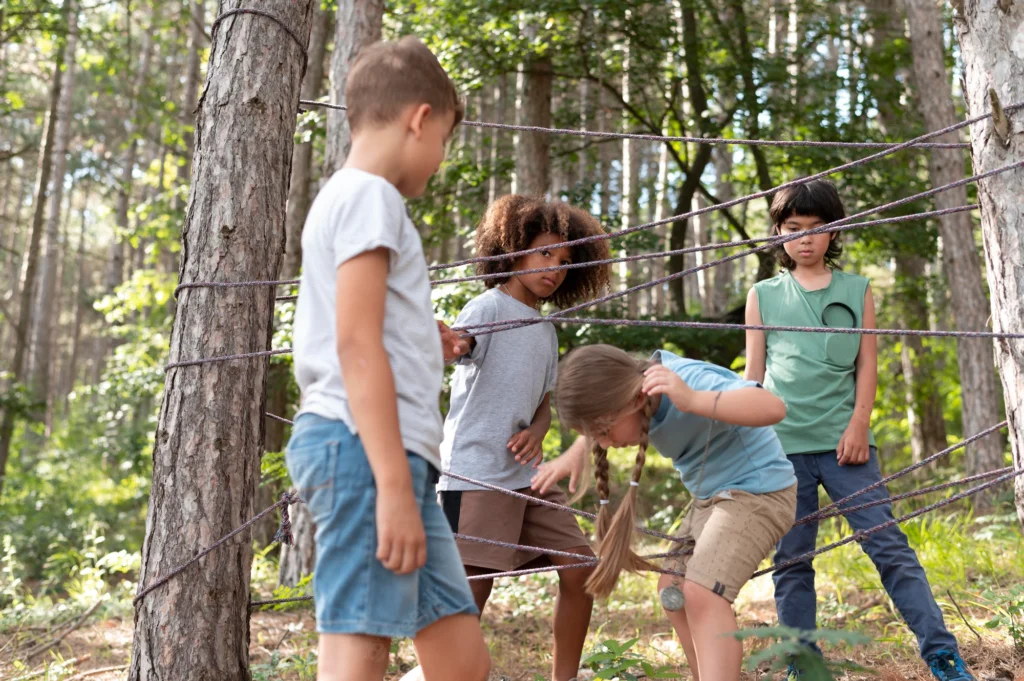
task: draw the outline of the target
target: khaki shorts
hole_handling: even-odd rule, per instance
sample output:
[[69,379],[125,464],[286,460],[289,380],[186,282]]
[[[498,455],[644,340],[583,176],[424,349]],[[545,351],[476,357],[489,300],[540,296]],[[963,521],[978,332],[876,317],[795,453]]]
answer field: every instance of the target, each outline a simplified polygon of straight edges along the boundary
[[[690,535],[695,541],[692,554],[677,557],[666,562],[664,567],[685,573],[685,579],[705,587],[730,602],[734,602],[741,588],[750,578],[780,539],[791,529],[795,521],[797,485],[767,494],[754,494],[737,490],[727,490],[710,499],[696,500],[683,524],[684,530],[690,522]],[[685,543],[676,545],[676,550],[681,550]]]
[[[459,534],[517,544],[566,551],[590,546],[572,513],[490,490],[442,491],[440,495],[443,509],[453,530]],[[464,565],[503,571],[515,570],[525,566],[538,567],[552,564],[545,554],[500,547],[460,539],[456,541]],[[514,491],[551,502],[567,505],[568,501],[564,492],[557,485],[541,496],[529,488]]]

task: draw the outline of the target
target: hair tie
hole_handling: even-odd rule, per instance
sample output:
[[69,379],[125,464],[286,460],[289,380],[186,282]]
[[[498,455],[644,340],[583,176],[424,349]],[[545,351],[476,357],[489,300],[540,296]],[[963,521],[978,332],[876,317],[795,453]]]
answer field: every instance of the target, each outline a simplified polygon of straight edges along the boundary
[[639,483],[640,482],[631,480],[629,484],[634,487],[639,487]]
[[600,505],[602,506],[606,505],[610,503],[610,500],[606,499],[603,499],[599,500]]

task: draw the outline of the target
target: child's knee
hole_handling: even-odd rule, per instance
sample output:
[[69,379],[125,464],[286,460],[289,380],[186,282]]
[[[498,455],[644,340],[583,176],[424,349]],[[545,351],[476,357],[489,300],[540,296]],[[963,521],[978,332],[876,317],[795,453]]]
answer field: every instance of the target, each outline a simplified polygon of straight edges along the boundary
[[491,659],[486,645],[481,637],[480,644],[464,659],[462,672],[457,677],[469,681],[488,681],[491,663]]
[[709,589],[695,582],[684,580],[682,588],[685,601],[685,608],[689,614],[695,614],[713,608],[720,607],[724,604],[729,607],[729,602]]
[[586,583],[594,571],[592,567],[580,568],[559,571],[559,590],[561,594],[572,596],[584,596],[589,597],[586,591]]

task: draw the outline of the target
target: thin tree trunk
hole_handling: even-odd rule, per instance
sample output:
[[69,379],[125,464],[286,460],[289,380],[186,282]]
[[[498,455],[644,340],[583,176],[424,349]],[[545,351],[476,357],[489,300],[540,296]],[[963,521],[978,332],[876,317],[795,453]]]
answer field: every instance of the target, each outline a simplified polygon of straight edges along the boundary
[[[958,121],[945,62],[940,9],[930,0],[905,0],[920,109],[928,129],[934,130],[949,126]],[[974,234],[972,216],[968,213],[956,213],[939,218],[943,262],[955,326],[960,329],[977,330],[985,328],[989,311]],[[987,339],[960,338],[957,342],[957,355],[963,407],[963,430],[965,436],[976,433],[1001,420],[999,397],[992,345]],[[930,180],[933,187],[959,181],[965,177],[962,152],[955,149],[931,149],[929,159]],[[1001,467],[1004,454],[1000,437],[987,437],[966,448],[967,474],[975,474]],[[966,186],[936,194],[936,208],[946,208],[968,204]],[[976,511],[983,513],[992,507],[992,494],[982,494],[974,499]],[[935,141],[959,141],[959,136],[953,133]]]
[[[222,24],[212,48],[205,91],[199,103],[196,153],[189,202],[182,234],[182,282],[275,280],[284,243],[283,232],[295,123],[314,0],[276,4],[274,14],[304,40],[300,49],[278,26],[259,17],[236,15]],[[139,580],[142,589],[253,516],[263,442],[267,359],[257,358],[170,369],[167,374],[153,450],[153,478]],[[144,598],[137,606],[129,679],[249,681],[249,588],[252,546],[248,531]],[[172,331],[169,356],[171,362],[268,349],[272,333],[274,290],[267,288],[199,289],[182,292]],[[264,3],[224,0],[221,12]]]
[[[335,38],[330,71],[330,102],[341,106],[345,104],[345,85],[347,77],[356,59],[363,48],[381,39],[384,0],[339,0],[335,25]],[[327,129],[325,161],[322,172],[322,180],[326,180],[343,165],[351,145],[351,137],[344,111],[329,109],[327,117]]]
[[[286,234],[286,249],[281,273],[282,279],[292,279],[298,276],[301,264],[301,233],[310,205],[313,145],[311,141],[295,145],[292,160],[292,174],[290,182],[285,228]],[[330,32],[332,15],[317,4],[310,39],[308,66],[303,82],[301,94],[302,99],[316,100],[322,87],[327,38]]]
[[[550,128],[552,117],[552,97],[553,65],[551,55],[531,55],[522,65],[517,81],[517,124]],[[515,145],[516,153],[516,170],[512,192],[518,194],[544,196],[549,192],[551,180],[549,152],[551,135],[532,132],[517,133]],[[533,24],[525,25],[524,32],[528,34],[537,30]]]
[[[715,195],[721,202],[728,202],[734,198],[732,179],[733,162],[731,149],[727,147],[720,147],[715,150],[713,162],[716,174]],[[728,310],[735,273],[735,261],[729,261],[716,267],[712,282],[713,294],[712,293],[713,307],[718,313]],[[712,252],[715,258],[725,256],[724,251]],[[723,241],[716,236],[712,241],[717,242]]]
[[[31,231],[23,266],[19,315],[15,329],[15,348],[11,371],[15,383],[21,383],[26,377],[26,362],[27,342],[32,323],[32,313],[37,277],[41,239],[43,231],[47,195],[52,167],[54,141],[58,107],[62,82],[61,73],[64,61],[65,50],[63,44],[58,48],[50,93],[50,103],[39,156]],[[6,409],[0,424],[0,492],[3,485],[13,432],[15,417],[11,409]]]
[[[946,432],[942,409],[942,401],[935,379],[936,373],[933,353],[927,352],[921,337],[909,336],[900,339],[901,347],[901,359],[907,406],[907,415],[911,433],[911,446],[913,461],[918,462],[927,456],[946,447]],[[923,257],[912,254],[899,254],[896,259],[896,274],[900,288],[899,298],[902,302],[900,315],[908,328],[929,328],[926,282],[926,261]]]
[[[502,132],[497,129],[490,129],[490,169],[491,173],[488,185],[488,204],[494,203],[505,184],[500,163],[499,151]],[[507,74],[498,74],[497,82],[493,89],[493,121],[497,123],[504,123],[507,104]]]
[[[640,166],[639,145],[637,141],[627,138],[622,140],[621,153],[621,167],[622,177],[619,210],[622,230],[632,226],[637,217],[639,209],[639,176]],[[623,67],[621,83],[621,95],[626,107],[634,100],[631,73],[633,60],[631,42],[628,37],[623,47]],[[625,262],[619,265],[619,271],[623,287],[628,288],[639,282],[636,273],[641,264]],[[638,295],[631,295],[626,298],[627,313],[630,318],[636,318],[638,311]],[[621,118],[621,132],[629,132],[631,118],[625,106]],[[626,256],[626,250],[622,249],[620,253]],[[627,21],[631,12],[627,11]]]
[[[964,89],[969,117],[992,111],[996,98],[1004,105],[1024,100],[1024,62],[1020,28],[1024,23],[1024,3],[1008,3],[1001,0],[978,0],[962,4],[955,17],[955,25],[964,63]],[[1024,311],[1024,213],[1019,209],[1022,171],[1018,169],[981,181],[979,188],[987,276],[992,304],[992,328],[1003,332],[1020,331]],[[1024,137],[1021,133],[1021,114],[1019,110],[1007,118],[1002,115],[974,126],[972,132],[972,159],[975,172],[981,173],[1024,160]],[[999,340],[995,342],[997,362],[1002,380],[1014,468],[1024,468],[1024,340]],[[1017,476],[1015,487],[1015,499],[1019,520],[1024,526],[1024,476]]]
[[[63,245],[60,232],[68,147],[72,126],[75,65],[75,52],[77,44],[77,6],[72,0],[67,3],[67,28],[65,68],[61,76],[61,93],[58,105],[53,150],[52,189],[48,198],[49,205],[45,231],[45,251],[41,262],[36,286],[28,372],[31,392],[35,405],[28,417],[35,422],[47,422],[52,371],[51,371],[54,318],[58,301],[57,291],[59,262]],[[32,438],[34,447],[41,446],[41,442]]]
[[67,397],[74,388],[80,351],[81,329],[86,308],[85,291],[88,285],[87,272],[85,260],[85,247],[88,224],[87,220],[88,200],[88,193],[83,200],[81,214],[81,226],[76,259],[77,280],[73,302],[75,310],[71,344],[71,355],[67,370],[67,376],[63,391],[65,399],[65,414],[68,410]]

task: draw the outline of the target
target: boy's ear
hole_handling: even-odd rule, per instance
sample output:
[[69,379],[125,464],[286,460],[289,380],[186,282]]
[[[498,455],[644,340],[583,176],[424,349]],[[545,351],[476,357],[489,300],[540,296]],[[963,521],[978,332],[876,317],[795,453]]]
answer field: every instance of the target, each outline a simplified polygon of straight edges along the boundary
[[427,119],[430,115],[432,111],[431,104],[423,103],[413,107],[411,118],[409,120],[409,129],[418,140],[421,137],[424,125]]

